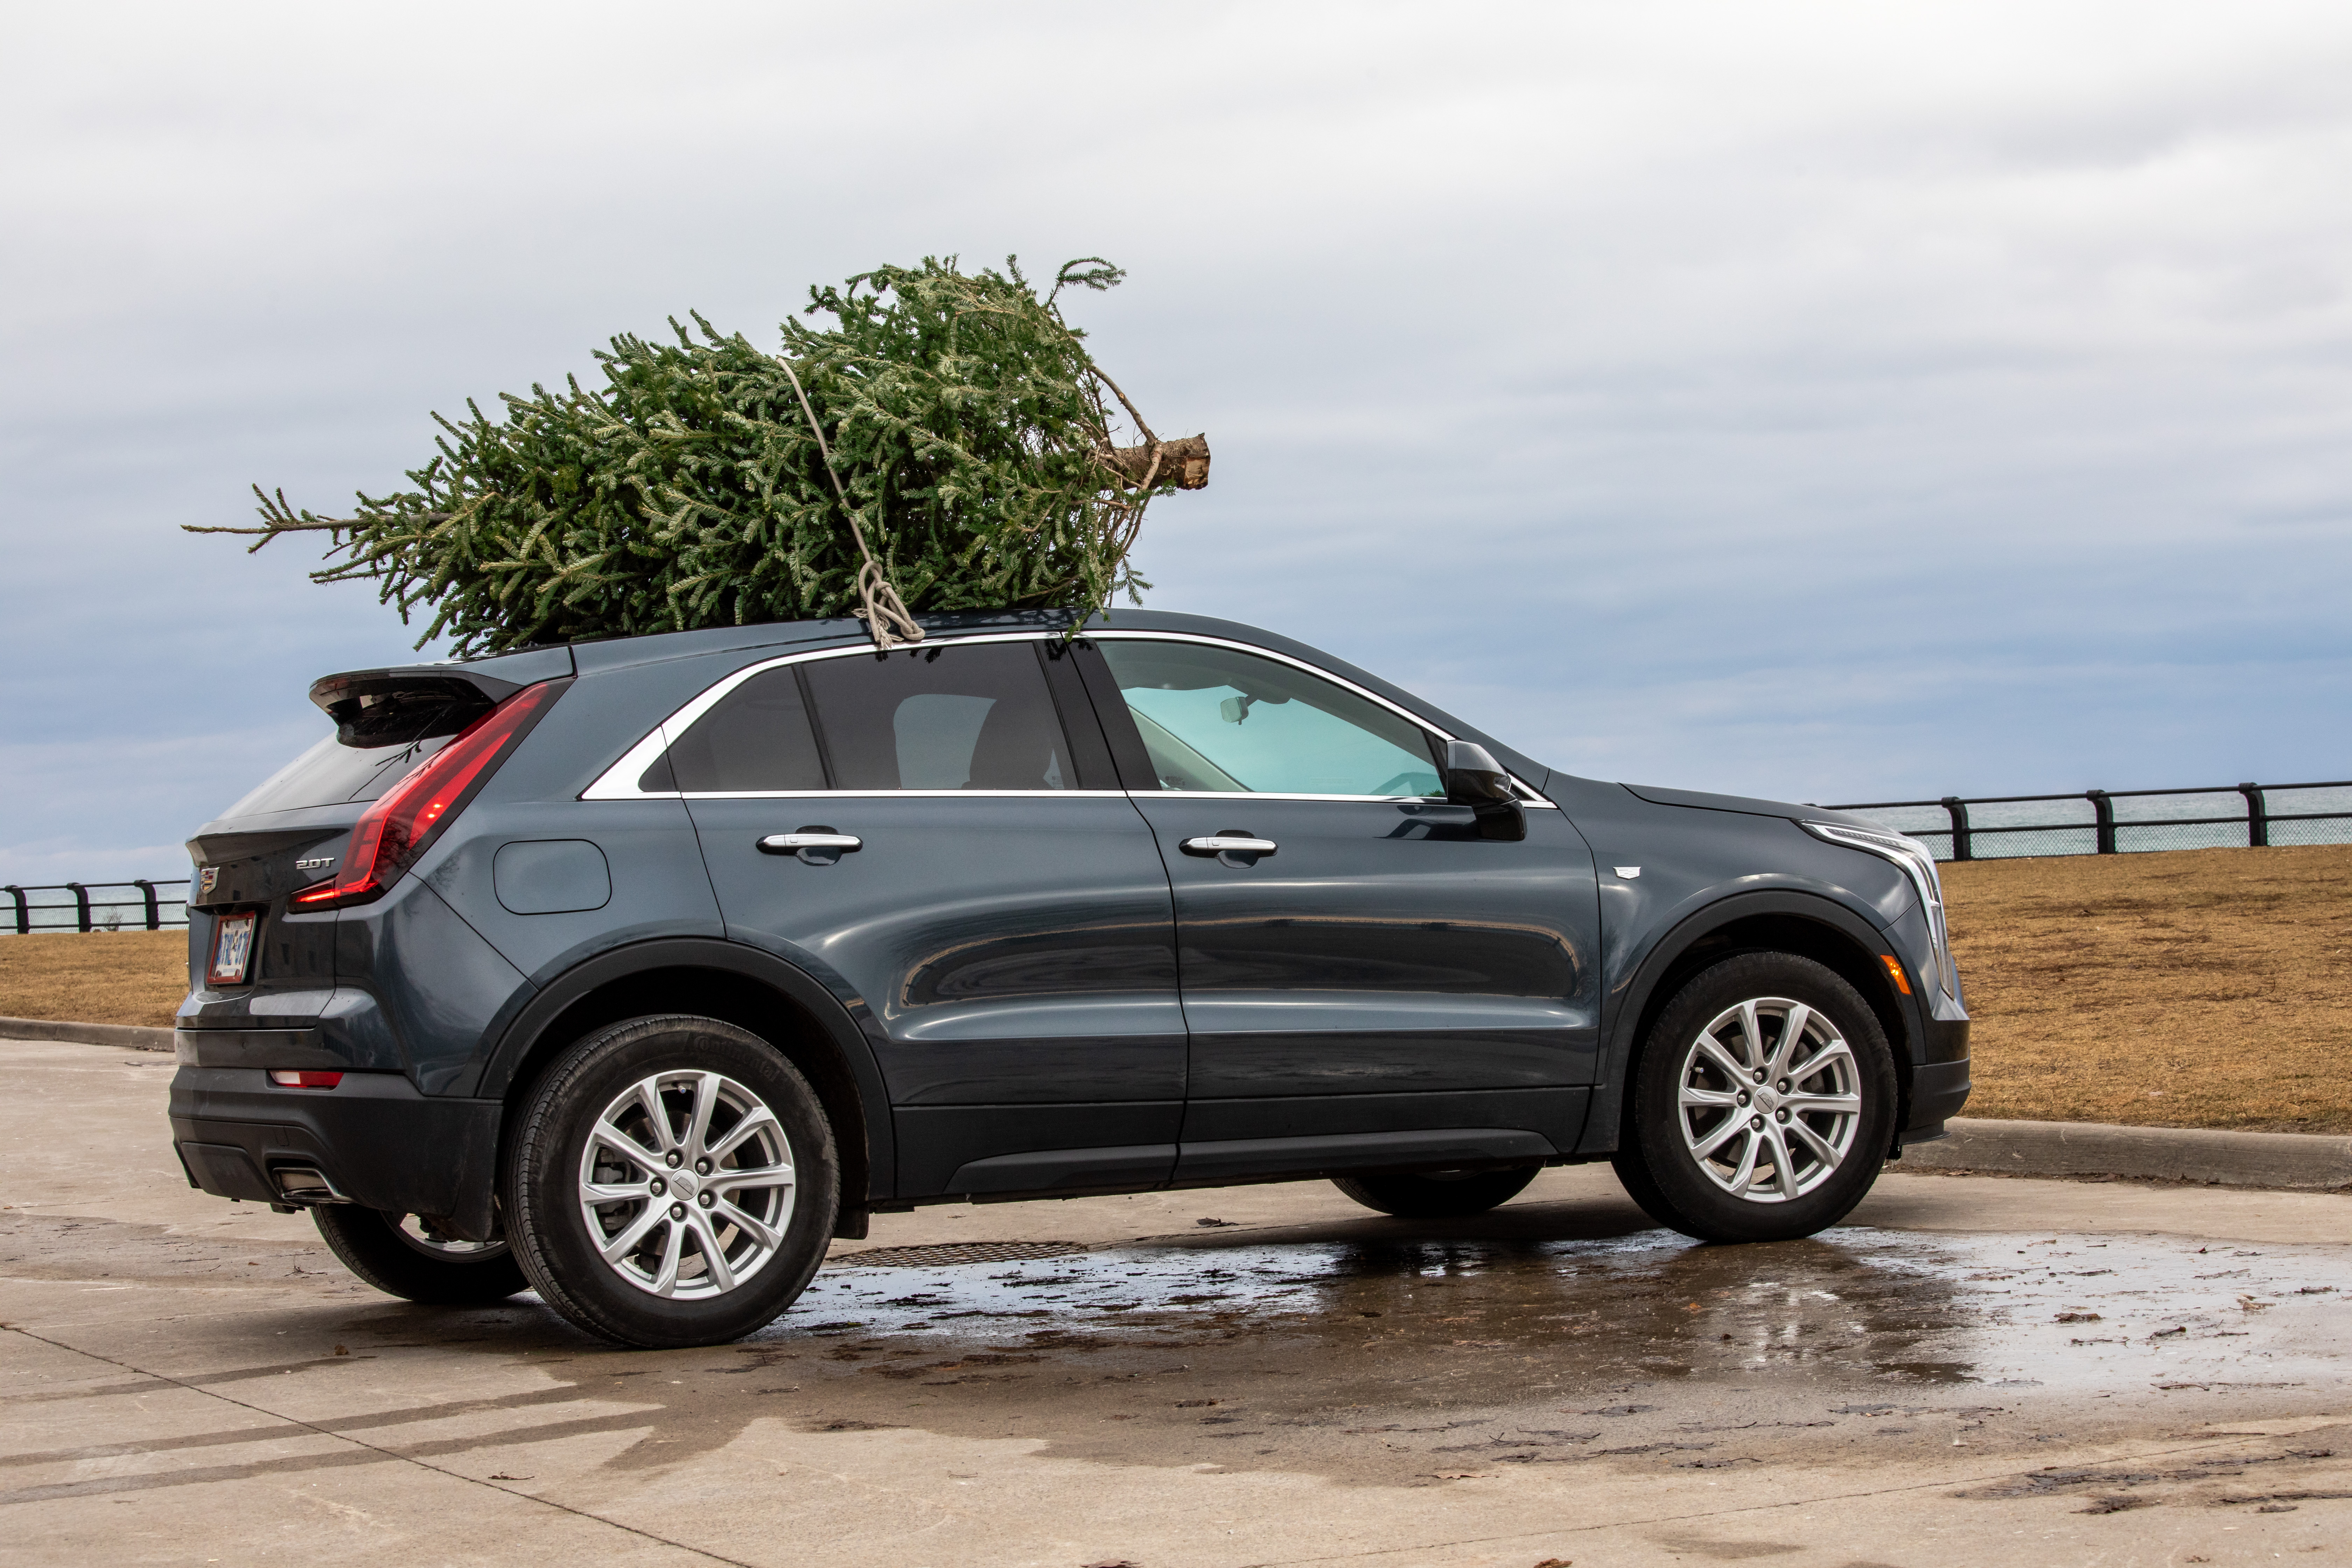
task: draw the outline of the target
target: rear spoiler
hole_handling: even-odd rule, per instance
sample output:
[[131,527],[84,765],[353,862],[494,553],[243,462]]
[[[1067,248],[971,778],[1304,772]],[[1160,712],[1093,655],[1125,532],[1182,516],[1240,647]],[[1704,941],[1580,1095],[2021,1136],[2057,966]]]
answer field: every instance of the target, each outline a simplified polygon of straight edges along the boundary
[[339,743],[361,749],[409,745],[423,740],[457,733],[528,684],[572,671],[568,647],[482,661],[515,667],[499,675],[457,664],[440,664],[351,671],[321,677],[310,687],[309,699],[334,721]]

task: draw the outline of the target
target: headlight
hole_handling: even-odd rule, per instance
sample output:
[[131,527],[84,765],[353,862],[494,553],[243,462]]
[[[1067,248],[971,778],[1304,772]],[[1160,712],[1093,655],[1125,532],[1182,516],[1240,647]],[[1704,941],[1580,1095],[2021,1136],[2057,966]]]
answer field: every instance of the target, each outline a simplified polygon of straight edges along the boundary
[[1820,839],[1870,852],[1895,863],[1909,877],[1918,895],[1928,924],[1938,985],[1947,996],[1957,1001],[1956,972],[1950,953],[1939,875],[1933,857],[1919,841],[1898,834],[1808,820],[1799,825]]

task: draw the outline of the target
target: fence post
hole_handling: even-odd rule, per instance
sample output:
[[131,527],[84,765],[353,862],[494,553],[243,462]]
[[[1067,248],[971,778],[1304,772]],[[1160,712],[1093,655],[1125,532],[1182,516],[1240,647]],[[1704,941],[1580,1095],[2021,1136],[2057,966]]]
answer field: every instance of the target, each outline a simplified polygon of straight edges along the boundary
[[1946,796],[1941,801],[1950,819],[1954,859],[1961,861],[1972,860],[1973,854],[1969,818],[1965,803],[1957,797]]
[[8,885],[4,889],[13,899],[17,934],[27,936],[30,932],[28,900],[22,887],[16,885]]
[[152,881],[144,879],[135,879],[132,885],[140,889],[143,896],[145,913],[145,929],[152,931],[160,930],[160,910],[157,891]]
[[74,894],[78,921],[78,931],[87,933],[92,931],[90,902],[87,888],[77,882],[69,882],[65,886]]
[[2095,852],[2099,854],[2116,854],[2116,824],[2112,804],[2108,792],[2097,788],[2086,792],[2086,797],[2093,805],[2095,816]]
[[2269,847],[2269,821],[2266,799],[2262,786],[2253,783],[2242,783],[2236,787],[2247,802],[2247,841],[2249,847]]

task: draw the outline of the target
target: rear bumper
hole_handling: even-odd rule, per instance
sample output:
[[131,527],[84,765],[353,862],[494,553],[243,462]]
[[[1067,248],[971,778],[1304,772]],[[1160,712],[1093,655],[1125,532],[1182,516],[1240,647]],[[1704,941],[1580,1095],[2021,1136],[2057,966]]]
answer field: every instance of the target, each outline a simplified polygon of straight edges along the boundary
[[400,1073],[352,1072],[333,1089],[290,1089],[270,1085],[264,1068],[183,1066],[173,1077],[169,1106],[173,1136],[192,1185],[223,1197],[285,1203],[278,1173],[297,1169],[320,1172],[331,1190],[353,1204],[385,1211],[440,1216],[455,1235],[487,1240],[496,1229],[492,1198],[501,1109],[499,1101],[424,1096]]

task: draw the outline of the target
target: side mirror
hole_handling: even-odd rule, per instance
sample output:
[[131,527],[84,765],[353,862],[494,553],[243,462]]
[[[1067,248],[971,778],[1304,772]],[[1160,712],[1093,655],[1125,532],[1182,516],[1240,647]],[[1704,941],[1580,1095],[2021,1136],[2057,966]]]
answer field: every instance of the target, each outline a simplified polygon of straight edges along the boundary
[[1447,801],[1472,806],[1476,813],[1482,837],[1499,840],[1520,840],[1526,837],[1525,816],[1508,774],[1484,747],[1456,740],[1447,743],[1444,781]]
[[1487,802],[1508,802],[1515,798],[1507,773],[1484,747],[1470,742],[1455,741],[1447,742],[1444,784],[1447,800],[1459,804],[1475,805]]

